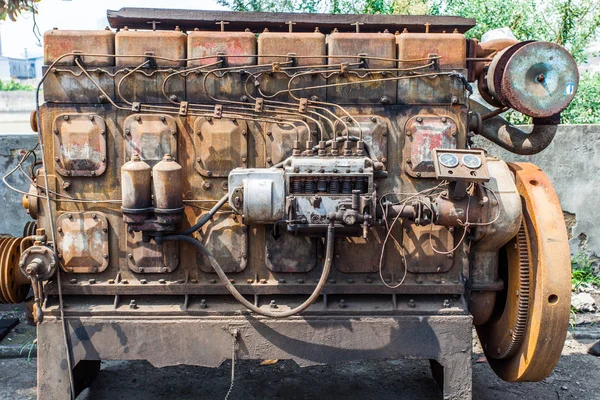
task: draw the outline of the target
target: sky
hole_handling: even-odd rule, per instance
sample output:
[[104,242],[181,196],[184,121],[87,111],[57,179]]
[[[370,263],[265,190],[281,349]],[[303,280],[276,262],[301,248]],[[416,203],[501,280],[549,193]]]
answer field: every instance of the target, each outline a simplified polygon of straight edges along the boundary
[[[216,0],[89,0],[42,0],[38,5],[39,14],[35,17],[41,33],[56,27],[60,29],[104,29],[108,24],[106,17],[106,9],[117,10],[123,7],[168,8],[214,10],[224,10],[225,8],[217,4]],[[16,22],[9,21],[0,21],[0,31],[2,54],[4,56],[19,58],[24,57],[26,52],[29,57],[43,55],[43,48],[38,46],[33,30],[33,20],[30,12],[21,15]]]

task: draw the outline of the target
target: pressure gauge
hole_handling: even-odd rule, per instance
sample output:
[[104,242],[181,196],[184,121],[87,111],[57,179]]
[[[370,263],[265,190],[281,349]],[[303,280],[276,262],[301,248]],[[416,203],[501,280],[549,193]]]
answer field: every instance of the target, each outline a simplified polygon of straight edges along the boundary
[[467,154],[462,157],[462,163],[466,166],[471,169],[477,169],[481,167],[482,163],[481,159],[475,155],[471,154]]
[[439,156],[439,161],[441,165],[447,168],[453,168],[457,166],[458,166],[459,162],[458,158],[453,154],[449,153],[444,153]]

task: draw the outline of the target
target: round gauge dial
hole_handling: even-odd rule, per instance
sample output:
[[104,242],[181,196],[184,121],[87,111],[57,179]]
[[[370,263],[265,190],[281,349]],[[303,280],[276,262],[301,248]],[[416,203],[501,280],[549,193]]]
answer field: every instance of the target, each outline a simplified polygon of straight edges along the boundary
[[439,161],[441,165],[447,168],[453,168],[457,166],[459,162],[458,158],[453,154],[447,153],[439,155]]
[[462,157],[462,163],[469,168],[474,169],[481,167],[482,163],[480,158],[472,154],[467,154]]

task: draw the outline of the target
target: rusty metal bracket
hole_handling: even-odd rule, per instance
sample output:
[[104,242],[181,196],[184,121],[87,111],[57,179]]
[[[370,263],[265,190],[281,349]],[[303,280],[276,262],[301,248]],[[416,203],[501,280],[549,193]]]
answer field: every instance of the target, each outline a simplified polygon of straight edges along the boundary
[[85,64],[83,60],[82,55],[83,52],[79,50],[75,50],[72,52],[76,55],[73,56],[73,66],[78,66],[78,64],[84,67],[85,67]]
[[228,66],[228,64],[226,56],[226,52],[220,52],[222,51],[215,53],[218,55],[217,60],[220,64],[220,68],[224,68]]
[[261,112],[263,111],[264,99],[259,97],[257,99],[256,97],[255,110],[257,112]]
[[154,52],[144,52],[145,60],[145,67],[149,69],[157,69],[158,67],[156,61]]
[[218,119],[222,118],[222,116],[223,106],[220,104],[215,104],[213,117]]
[[307,98],[301,98],[299,104],[299,112],[302,113],[306,113],[307,110],[308,100]]
[[[368,55],[367,53],[359,53],[358,55],[360,58],[359,62],[361,64],[359,68],[367,69],[369,68]],[[358,30],[358,27],[357,28]]]
[[429,60],[432,64],[429,68],[435,71],[438,72],[440,71],[439,59],[439,55],[434,53],[428,55]]
[[179,112],[179,116],[187,116],[188,111],[188,107],[189,103],[186,101],[182,101],[180,104]]
[[273,62],[271,66],[271,72],[280,72],[281,70],[280,63],[278,62]]
[[287,56],[287,60],[286,60],[289,66],[293,67],[297,66],[297,54],[295,53],[288,53]]

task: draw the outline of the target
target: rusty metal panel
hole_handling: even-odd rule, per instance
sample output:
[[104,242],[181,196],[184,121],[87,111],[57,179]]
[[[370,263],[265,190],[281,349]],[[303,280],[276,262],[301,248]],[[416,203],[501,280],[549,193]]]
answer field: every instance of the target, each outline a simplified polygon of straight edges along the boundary
[[406,29],[411,32],[423,32],[428,29],[432,32],[443,32],[455,29],[463,33],[475,26],[475,19],[452,16],[418,15],[347,14],[260,12],[243,12],[178,9],[148,8],[127,7],[119,10],[107,10],[108,21],[114,29],[122,29],[127,26],[136,29],[149,29],[148,21],[156,21],[159,29],[173,29],[177,27],[189,31],[198,28],[205,30],[216,30],[215,21],[228,21],[227,28],[233,30],[242,30],[248,28],[255,32],[259,32],[266,28],[272,31],[289,31],[288,21],[293,21],[293,30],[300,32],[313,32],[317,26],[325,33],[337,28],[349,27],[359,22],[361,32],[380,32],[386,29],[392,31]]
[[360,237],[355,237],[337,238],[335,245],[335,257],[334,264],[339,271],[346,273],[370,273],[377,272],[379,267],[379,260],[385,233],[382,229],[370,228],[367,240]]
[[256,53],[257,44],[255,35],[250,32],[225,32],[203,31],[193,31],[188,34],[187,45],[187,54],[190,59],[187,63],[188,67],[192,67],[215,63],[219,60],[215,57],[194,60],[193,58],[204,57],[221,53],[233,57],[226,57],[225,65],[222,64],[213,66],[212,68],[234,67],[256,64],[256,57],[253,57]]
[[[309,74],[301,75],[293,79],[288,92],[288,82],[291,80],[287,73],[280,72],[272,72],[268,71],[258,76],[254,84],[257,96],[263,96],[272,100],[297,103],[299,98],[305,98],[314,101],[325,101],[327,90],[326,86],[327,81],[323,74],[316,72]],[[253,87],[249,82],[248,87]],[[313,89],[301,89],[305,87]]]
[[[186,63],[187,36],[183,33],[179,31],[132,31],[124,29],[118,32],[115,36],[116,67],[133,67],[141,65],[147,60],[144,54],[149,53],[156,57],[154,60],[157,66],[162,67],[183,67]],[[129,56],[127,57],[117,57],[119,56]],[[129,57],[131,56],[140,56],[138,57]]]
[[233,101],[250,102],[256,95],[256,90],[253,84],[253,79],[248,79],[249,74],[242,70],[237,71],[227,71],[211,74],[205,78],[207,72],[195,71],[184,74],[186,85],[186,94],[188,102],[196,102],[207,103],[223,101]]
[[[353,237],[337,238],[335,245],[335,255],[334,264],[340,272],[353,274],[356,273],[373,273],[378,271],[380,262],[381,252],[385,251],[382,260],[382,265],[384,276],[391,274],[396,278],[403,273],[404,264],[402,256],[403,250],[396,244],[392,238],[389,238],[384,250],[383,245],[387,232],[382,226],[369,228],[367,239],[360,237]],[[397,223],[393,228],[393,236],[399,240],[403,236],[401,224]]]
[[[213,254],[226,273],[237,273],[242,271],[246,268],[248,261],[248,247],[247,226],[242,224],[241,217],[235,216],[228,213],[222,213],[216,215],[203,226],[200,232],[196,233],[196,237],[205,244],[208,250]],[[208,273],[215,273],[207,258],[197,249],[197,263],[202,271]],[[204,213],[197,218],[202,218]]]
[[[115,54],[115,36],[114,32],[107,30],[92,31],[86,30],[61,30],[56,29],[45,32],[44,37],[44,61],[45,65],[49,65],[55,62],[64,54],[75,52],[79,52],[93,54]],[[86,67],[111,66],[115,65],[115,61],[114,57],[88,55],[80,57],[82,62]],[[61,58],[56,65],[65,66],[71,66],[75,65],[73,56]]]
[[453,252],[450,254],[442,254],[453,249],[454,245],[454,228],[434,225],[424,226],[420,226],[409,223],[404,224],[405,233],[403,239],[403,247],[406,252],[407,268],[410,273],[443,273],[449,271],[454,263]]
[[[132,102],[168,104],[172,106],[171,101],[180,101],[186,98],[186,94],[185,77],[181,74],[179,69],[171,68],[165,70],[141,69],[129,75],[130,69],[127,68],[123,69],[117,69],[115,73],[115,90],[117,102]],[[164,86],[164,95],[163,92],[163,84]],[[167,80],[166,84],[163,83]]]
[[398,50],[399,68],[409,68],[424,62],[404,61],[408,60],[426,59],[433,55],[440,57],[437,62],[440,68],[445,69],[455,69],[460,70],[466,68],[466,46],[467,42],[465,36],[459,33],[403,33],[397,36]]
[[53,121],[55,167],[57,172],[64,176],[97,176],[103,174],[107,165],[106,137],[107,133],[105,119],[96,114],[73,114],[60,114]]
[[[109,99],[115,101],[115,89],[114,78],[110,75],[113,71],[113,67],[97,68],[92,68],[87,70],[87,72],[98,86],[106,93],[107,97],[92,83],[88,77],[84,75],[79,67],[63,66],[53,70],[47,75],[43,84],[44,100],[48,102],[73,103],[106,103]],[[42,72],[44,75],[49,67],[42,67]]]
[[[353,82],[359,82],[395,76],[396,71],[387,71],[396,67],[396,40],[394,35],[387,33],[332,33],[328,38],[328,61],[329,65],[349,64],[347,72],[332,75],[327,81],[328,85]],[[327,101],[342,104],[359,104],[364,103],[387,104],[396,103],[397,85],[396,80],[391,81],[364,83],[356,83],[348,85],[327,87]],[[363,69],[383,69],[384,73],[367,71]],[[362,55],[365,57],[335,57],[343,55]],[[366,58],[367,56],[379,58],[384,58],[390,60],[372,59]],[[351,65],[362,61],[363,65],[358,66]]]
[[264,131],[264,140],[266,141],[265,150],[266,161],[264,165],[271,166],[284,160],[292,155],[292,148],[288,145],[295,140],[306,141],[309,137],[309,133],[305,125],[301,124],[295,125],[275,123],[266,123]]
[[325,35],[319,32],[307,33],[286,33],[264,32],[258,36],[258,64],[285,63],[287,60],[287,55],[293,53],[297,56],[303,56],[295,59],[295,65],[299,66],[322,65],[326,64],[326,50]]
[[377,79],[384,79],[392,77],[392,74],[385,72],[368,72],[357,69],[348,71],[341,74],[335,74],[327,79],[327,84],[331,85],[344,84],[341,86],[333,86],[327,87],[327,101],[339,104],[383,104],[383,105],[395,103],[397,98],[397,80],[378,82],[365,82]]
[[125,138],[125,153],[128,161],[135,152],[140,156],[141,160],[145,161],[151,166],[161,161],[164,155],[169,154],[172,158],[177,159],[177,125],[175,120],[171,115],[151,114],[139,114],[137,115],[131,115],[125,119],[123,126]]
[[[391,124],[388,118],[372,115],[357,115],[353,118],[358,122],[360,127],[346,120],[344,122],[337,120],[334,126],[337,137],[346,135],[346,128],[351,136],[360,137],[361,130],[363,138],[370,151],[370,156],[374,159],[386,163],[388,158],[388,134],[391,128]],[[352,142],[352,150],[355,151],[356,143]]]
[[276,238],[272,235],[272,227],[268,227],[265,232],[266,257],[265,262],[268,269],[274,272],[278,272],[299,273],[308,272],[314,268],[317,262],[317,241],[313,238],[296,236],[285,233]]
[[196,156],[195,166],[197,171],[204,177],[228,177],[229,172],[236,167],[242,167],[246,165],[247,161],[247,145],[248,127],[245,121],[241,120],[225,118],[221,119],[198,117],[194,124],[194,136]]
[[407,121],[404,130],[406,139],[403,150],[405,172],[414,177],[423,178],[435,178],[435,170],[433,160],[433,150],[437,148],[448,149],[456,149],[457,143],[456,137],[458,133],[458,128],[456,122],[452,118],[444,116],[437,116],[426,115],[422,116],[414,116]]
[[395,68],[396,50],[395,35],[388,33],[333,33],[328,36],[328,62],[330,65],[344,63],[356,63],[360,61],[361,57],[337,57],[335,56],[348,55],[357,56],[362,54],[369,57],[386,58],[390,60],[372,59],[374,60],[366,59],[367,65],[363,65],[362,68],[377,69],[391,69]]
[[[404,105],[414,105],[429,106],[438,104],[449,105],[464,105],[467,101],[467,94],[464,84],[457,78],[444,75],[432,75],[434,76],[416,77],[406,77],[398,80],[398,87],[397,104]],[[429,69],[424,73],[433,73]]]
[[78,273],[95,273],[104,271],[108,267],[109,259],[108,220],[103,213],[87,211],[88,212],[68,212],[60,214],[56,220],[57,232],[57,248],[62,269],[67,272]]
[[179,265],[179,246],[177,241],[165,241],[161,246],[154,242],[144,243],[142,239],[142,233],[138,232],[128,231],[126,244],[127,262],[129,269],[137,273],[169,273],[174,271]]

